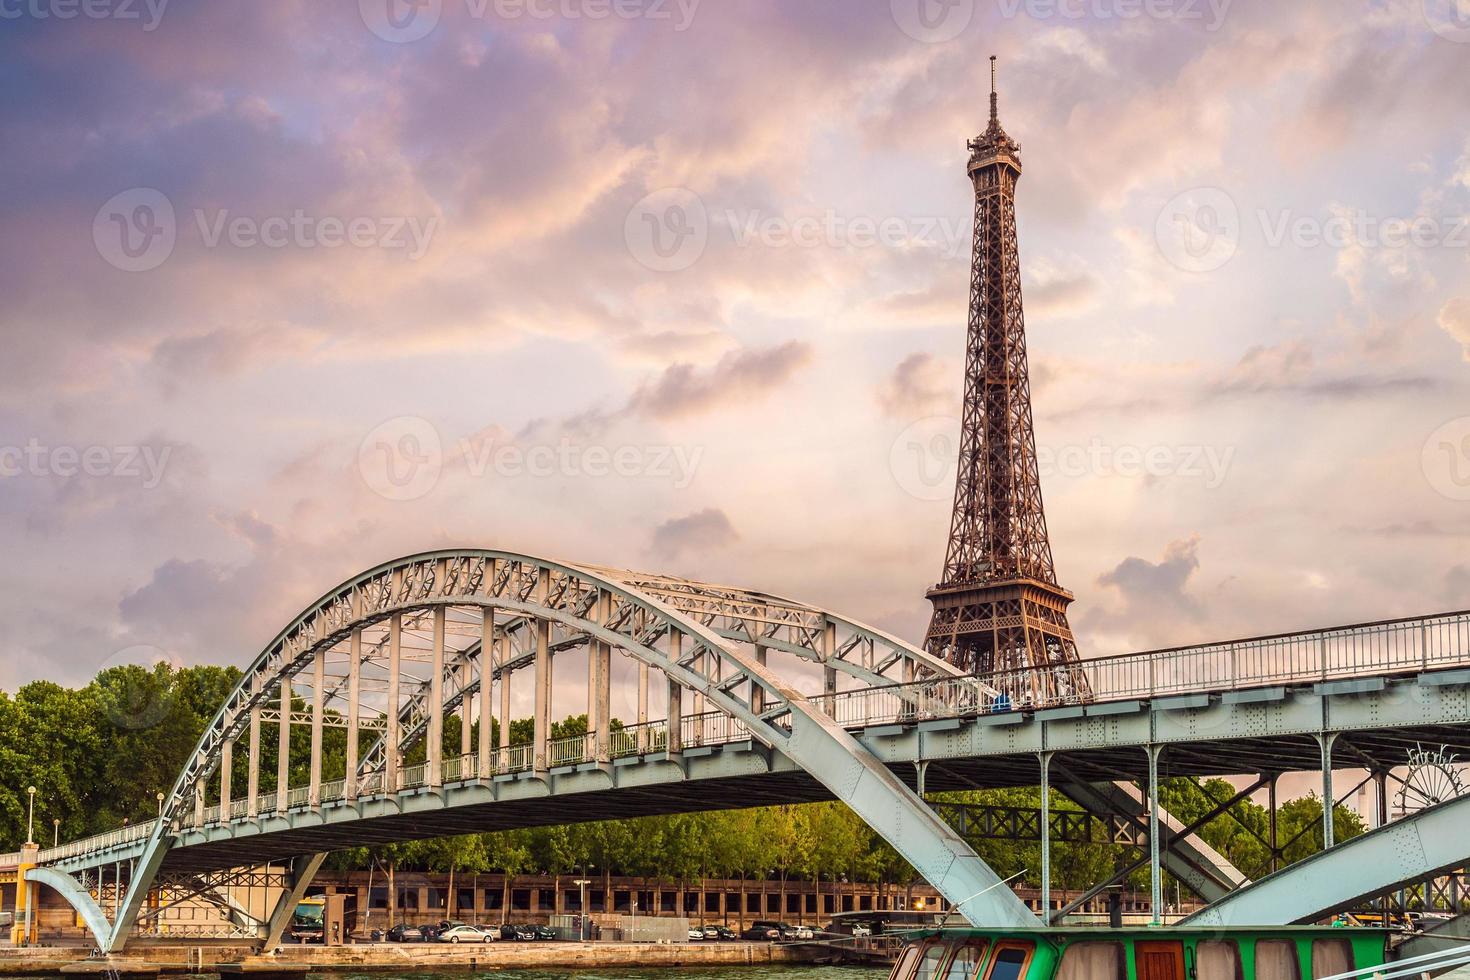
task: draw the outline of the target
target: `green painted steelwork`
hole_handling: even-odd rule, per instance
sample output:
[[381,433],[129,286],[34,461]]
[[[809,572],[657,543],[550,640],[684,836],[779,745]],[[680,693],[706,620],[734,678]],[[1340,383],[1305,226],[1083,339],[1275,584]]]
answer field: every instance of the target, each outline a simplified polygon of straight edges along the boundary
[[[943,946],[948,952],[922,977],[915,976],[921,957],[900,956],[889,980],[974,980],[987,978],[999,949],[1024,947],[1029,953],[1025,968],[1015,980],[1055,980],[1067,950],[1082,943],[1120,943],[1125,954],[1126,976],[1120,980],[1139,980],[1136,955],[1138,943],[1175,942],[1183,945],[1183,978],[1198,980],[1198,945],[1203,942],[1233,943],[1237,951],[1239,970],[1236,980],[1257,980],[1256,951],[1257,942],[1280,941],[1295,943],[1299,980],[1324,980],[1313,972],[1313,943],[1318,941],[1349,942],[1352,952],[1352,969],[1365,970],[1387,963],[1389,931],[1376,929],[1300,926],[1218,929],[1171,926],[1130,928],[1062,927],[1043,929],[1005,929],[937,928],[905,932],[905,952]],[[950,973],[955,951],[978,942],[986,946],[978,969],[968,968],[962,973]]]

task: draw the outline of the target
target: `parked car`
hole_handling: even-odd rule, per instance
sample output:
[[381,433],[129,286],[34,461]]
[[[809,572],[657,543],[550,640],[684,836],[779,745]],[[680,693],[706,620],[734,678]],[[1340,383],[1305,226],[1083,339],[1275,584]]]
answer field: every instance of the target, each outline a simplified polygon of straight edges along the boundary
[[519,941],[533,941],[537,939],[536,927],[523,924],[505,924],[500,927],[500,933],[501,939]]
[[757,924],[748,928],[741,934],[741,938],[747,940],[773,942],[777,941],[781,938],[779,930],[773,926]]
[[705,931],[703,929],[695,928],[690,928],[687,932],[687,937],[689,941],[703,941],[706,937]]
[[851,932],[852,936],[861,938],[864,937],[870,937],[872,933],[868,925],[861,923],[854,923],[851,927]]
[[391,942],[403,943],[424,942],[425,938],[423,931],[418,927],[406,924],[399,924],[394,926],[387,931],[386,938]]
[[484,943],[493,941],[498,938],[498,932],[494,933],[481,929],[475,926],[461,923],[439,930],[436,937],[437,941],[453,943],[470,942]]
[[436,940],[440,930],[437,925],[424,925],[419,927],[424,942],[432,942]]
[[736,930],[724,925],[717,926],[718,938],[722,941],[734,941],[739,939],[739,935]]
[[810,941],[814,939],[814,932],[810,927],[803,925],[799,925],[792,928],[790,938],[799,941]]
[[538,925],[533,927],[536,939],[540,941],[553,941],[558,939],[558,933],[556,929],[549,925]]
[[784,922],[760,920],[752,924],[752,928],[766,928],[776,930],[780,939],[785,941],[794,939],[796,927]]

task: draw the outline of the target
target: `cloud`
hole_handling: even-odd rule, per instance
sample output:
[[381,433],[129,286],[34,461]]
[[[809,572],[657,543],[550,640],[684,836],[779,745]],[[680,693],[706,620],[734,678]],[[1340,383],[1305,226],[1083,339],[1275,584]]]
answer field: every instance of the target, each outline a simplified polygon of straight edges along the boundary
[[1094,308],[1102,297],[1102,282],[1089,271],[1063,269],[1050,262],[1036,261],[1030,270],[1031,284],[1025,287],[1024,299],[1028,312],[1043,315],[1065,316],[1078,314]]
[[1171,542],[1158,562],[1131,555],[1097,578],[1097,585],[1111,593],[1112,601],[1107,607],[1095,607],[1079,620],[1079,626],[1096,634],[1124,637],[1123,646],[1135,648],[1175,643],[1183,633],[1203,620],[1205,610],[1189,590],[1191,580],[1200,567],[1198,555],[1199,537]]
[[789,341],[778,346],[758,349],[744,349],[726,354],[711,369],[703,370],[692,364],[682,363],[669,367],[656,379],[639,388],[624,411],[656,419],[668,419],[689,416],[762,397],[784,384],[812,360],[811,346],[801,341]]
[[1216,385],[1217,390],[1256,392],[1302,386],[1312,374],[1314,357],[1311,345],[1303,341],[1293,341],[1276,345],[1258,345],[1251,347]]
[[665,558],[678,558],[689,552],[707,552],[723,549],[739,540],[739,536],[725,512],[717,508],[706,508],[683,517],[672,519],[661,524],[654,531],[651,546],[652,553]]
[[959,373],[952,363],[923,352],[907,355],[897,366],[878,389],[877,398],[884,414],[892,418],[907,420],[958,410],[960,394],[954,382]]
[[1440,328],[1461,345],[1464,359],[1470,362],[1470,297],[1455,297],[1446,302],[1438,314],[1437,321]]

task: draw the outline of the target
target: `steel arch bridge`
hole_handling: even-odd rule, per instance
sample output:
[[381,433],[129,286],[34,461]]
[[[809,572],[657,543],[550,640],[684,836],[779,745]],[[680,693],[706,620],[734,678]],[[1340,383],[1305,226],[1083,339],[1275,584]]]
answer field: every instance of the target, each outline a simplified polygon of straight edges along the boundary
[[[950,683],[952,691],[975,688],[974,701],[994,691],[917,647],[832,612],[760,593],[497,551],[451,550],[416,555],[371,569],[333,589],[301,613],[255,658],[204,733],[164,802],[158,822],[46,852],[28,878],[55,888],[74,907],[105,953],[120,951],[137,928],[185,897],[214,904],[246,935],[274,945],[326,851],[357,844],[580,820],[834,797],[848,804],[971,921],[1029,926],[1036,918],[965,842],[832,715],[843,690],[877,685]],[[554,658],[575,648],[587,650],[587,733],[553,738]],[[231,905],[227,889],[244,868],[281,862],[283,894],[268,917]],[[616,725],[610,711],[614,650],[632,663],[637,685],[637,722]],[[530,681],[534,733],[530,743],[511,743],[512,687],[524,697],[524,680]],[[328,728],[346,728],[345,757],[336,772],[326,768]],[[459,719],[459,755],[444,752],[446,718]],[[702,747],[732,760],[700,773]],[[275,779],[262,771],[275,728]],[[650,722],[650,699],[662,702],[665,719]],[[547,807],[550,795],[567,796],[564,806]],[[236,785],[243,753],[245,786]],[[668,764],[624,767],[629,760]]]

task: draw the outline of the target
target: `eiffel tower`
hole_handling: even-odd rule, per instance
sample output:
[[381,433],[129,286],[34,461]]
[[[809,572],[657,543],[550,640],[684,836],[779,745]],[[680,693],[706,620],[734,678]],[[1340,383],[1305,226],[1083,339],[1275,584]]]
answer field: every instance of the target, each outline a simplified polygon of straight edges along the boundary
[[967,168],[976,195],[963,411],[957,484],[942,580],[926,593],[934,608],[925,644],[928,651],[972,672],[998,675],[990,681],[1020,706],[1091,698],[1085,680],[1075,666],[1079,658],[1065,610],[1075,597],[1057,584],[1042,502],[1031,409],[1014,204],[1015,186],[1021,172],[1018,144],[999,125],[993,56],[989,127],[967,144],[971,154]]

